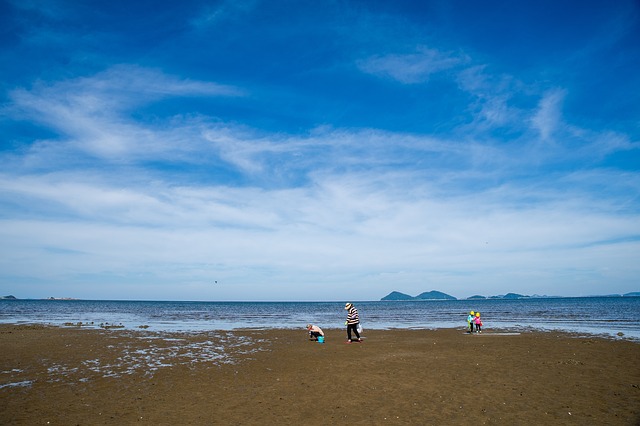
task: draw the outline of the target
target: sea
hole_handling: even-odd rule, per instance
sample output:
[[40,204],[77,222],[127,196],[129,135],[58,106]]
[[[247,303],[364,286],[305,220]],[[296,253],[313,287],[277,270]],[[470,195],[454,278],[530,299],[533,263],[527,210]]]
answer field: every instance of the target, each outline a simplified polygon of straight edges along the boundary
[[[249,329],[304,329],[306,324],[312,323],[327,329],[343,328],[345,319],[344,302],[239,302],[177,301],[27,300],[0,300],[0,324],[44,324],[58,326],[76,326],[146,330],[157,332],[188,332]],[[367,329],[420,329],[465,328],[468,311],[480,312],[485,332],[500,331],[516,332],[527,331],[560,331],[640,341],[640,297],[582,297],[574,298],[479,299],[467,300],[410,301],[355,301],[365,333]]]

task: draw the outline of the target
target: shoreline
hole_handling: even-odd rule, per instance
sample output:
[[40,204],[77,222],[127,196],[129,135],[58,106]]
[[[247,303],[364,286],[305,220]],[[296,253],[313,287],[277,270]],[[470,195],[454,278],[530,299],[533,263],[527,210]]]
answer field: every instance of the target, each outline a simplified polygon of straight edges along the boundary
[[[129,332],[179,334],[193,334],[211,332],[243,332],[277,330],[295,331],[302,329],[303,325],[296,327],[258,326],[245,326],[218,328],[209,328],[205,327],[189,328],[156,329],[150,325],[125,326],[120,323],[106,323],[84,322],[78,321],[74,322],[56,323],[24,320],[16,322],[0,322],[0,327],[11,326],[31,326],[72,329],[101,330],[118,329]],[[557,333],[578,338],[598,338],[619,341],[625,341],[640,343],[640,334],[618,331],[614,329],[606,331],[599,328],[579,327],[556,327],[552,328],[543,326],[538,327],[513,325],[492,327],[484,325],[483,330],[484,334],[519,333]],[[467,329],[462,325],[456,326],[445,325],[441,326],[419,326],[368,327],[366,331],[400,331],[404,330],[423,331],[456,330],[463,331]],[[341,331],[344,327],[322,327],[324,331],[329,330]]]
[[115,329],[111,330],[1,324],[0,329],[0,400],[0,424],[129,424],[136,422],[151,424],[326,424],[345,422],[360,424],[459,424],[469,422],[496,424],[595,424],[634,425],[640,420],[640,345],[629,341],[555,332],[523,332],[519,334],[491,332],[470,336],[461,329],[417,330],[364,330],[365,343],[344,344],[344,329],[325,328],[326,343],[309,342],[305,330],[273,329],[178,333]]

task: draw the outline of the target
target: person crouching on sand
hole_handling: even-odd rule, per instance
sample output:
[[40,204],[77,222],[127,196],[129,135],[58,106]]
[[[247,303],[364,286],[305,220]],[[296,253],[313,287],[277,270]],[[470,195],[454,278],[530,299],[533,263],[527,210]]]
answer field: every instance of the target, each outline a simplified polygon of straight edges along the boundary
[[476,311],[475,316],[474,322],[475,324],[475,328],[477,333],[482,333],[482,325],[483,325],[480,317],[480,313]]
[[467,318],[468,328],[468,333],[473,333],[474,329],[475,312],[471,310]]
[[306,328],[307,328],[309,335],[309,340],[312,340],[317,341],[318,337],[322,336],[324,339],[324,333],[321,328],[315,325],[309,324],[308,324]]
[[353,341],[352,336],[352,330],[356,337],[358,342],[362,342],[358,331],[359,319],[359,315],[357,310],[352,303],[346,303],[344,310],[348,310],[347,319],[344,324],[347,325],[347,336],[348,338],[347,343],[351,343]]

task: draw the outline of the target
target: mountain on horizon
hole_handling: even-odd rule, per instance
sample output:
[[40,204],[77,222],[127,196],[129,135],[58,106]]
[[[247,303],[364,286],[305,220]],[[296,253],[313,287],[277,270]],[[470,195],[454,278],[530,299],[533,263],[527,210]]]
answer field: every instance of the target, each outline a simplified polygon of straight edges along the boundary
[[396,301],[419,300],[457,300],[457,298],[442,292],[433,290],[434,291],[424,292],[414,297],[397,291],[393,291],[386,296],[380,299],[382,301]]
[[396,291],[393,291],[386,296],[379,300],[383,301],[389,300],[394,301],[410,300],[414,299],[412,296]]
[[458,300],[455,297],[439,291],[433,290],[428,292],[424,292],[416,296],[415,299],[422,300]]

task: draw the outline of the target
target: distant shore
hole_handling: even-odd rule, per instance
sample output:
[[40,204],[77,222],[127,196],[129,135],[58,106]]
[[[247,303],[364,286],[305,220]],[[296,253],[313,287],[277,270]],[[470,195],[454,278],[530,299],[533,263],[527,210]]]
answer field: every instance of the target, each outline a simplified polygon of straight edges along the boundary
[[[640,292],[633,292],[621,294],[592,295],[584,296],[539,295],[538,294],[530,295],[526,295],[514,293],[508,293],[504,295],[494,295],[490,296],[476,295],[463,298],[457,298],[442,292],[434,291],[423,293],[417,296],[412,296],[395,291],[380,299],[380,301],[426,301],[449,300],[466,300],[470,301],[477,300],[498,300],[502,299],[506,300],[529,299],[550,299],[573,298],[588,298],[609,297],[613,298],[622,297],[640,297]],[[21,299],[9,294],[8,296],[0,296],[0,300],[94,300],[92,299],[82,299],[71,297],[59,297],[31,298]],[[133,299],[117,299],[124,301],[141,301]],[[281,303],[286,301],[277,301]],[[252,301],[246,303],[252,303]]]
[[485,295],[475,295],[464,298],[458,298],[440,291],[433,290],[428,292],[424,292],[418,295],[413,296],[397,291],[393,291],[379,300],[384,301],[426,301],[449,300],[509,300],[532,299],[555,299],[581,297],[587,298],[608,297],[640,297],[640,292],[631,292],[623,294],[590,295],[588,296],[571,296],[549,295],[527,295],[515,293],[509,293],[501,295],[483,296]]
[[154,333],[126,330],[109,330],[0,324],[0,400],[0,424],[9,424],[253,424],[480,424],[592,424],[633,425],[640,421],[640,343],[551,332],[465,334],[460,330],[366,330],[364,343],[345,344],[343,329],[327,329],[327,343],[321,344],[309,341],[304,330],[248,330],[187,333]]

